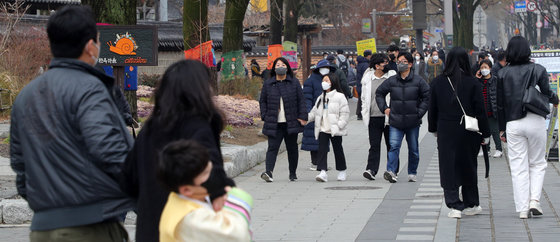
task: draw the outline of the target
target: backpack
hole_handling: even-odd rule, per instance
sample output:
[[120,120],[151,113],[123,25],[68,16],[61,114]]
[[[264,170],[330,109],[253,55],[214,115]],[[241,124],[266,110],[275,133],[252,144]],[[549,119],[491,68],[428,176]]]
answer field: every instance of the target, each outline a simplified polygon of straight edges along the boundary
[[343,63],[337,55],[337,59],[340,64],[339,68],[344,72],[347,77],[348,75],[349,64],[347,58]]

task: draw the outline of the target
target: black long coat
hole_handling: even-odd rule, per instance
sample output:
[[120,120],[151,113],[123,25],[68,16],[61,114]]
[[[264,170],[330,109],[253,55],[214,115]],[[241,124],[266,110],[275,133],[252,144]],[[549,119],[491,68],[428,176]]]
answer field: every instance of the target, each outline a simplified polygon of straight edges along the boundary
[[485,110],[481,84],[478,80],[471,76],[463,75],[457,85],[457,92],[463,106],[467,115],[477,117],[480,133],[465,130],[464,124],[460,124],[463,113],[446,76],[441,74],[432,81],[430,104],[428,114],[429,132],[437,132],[437,139],[439,162],[440,178],[441,186],[445,189],[455,189],[464,184],[476,184],[477,160],[477,155],[483,137],[490,137],[487,115]]

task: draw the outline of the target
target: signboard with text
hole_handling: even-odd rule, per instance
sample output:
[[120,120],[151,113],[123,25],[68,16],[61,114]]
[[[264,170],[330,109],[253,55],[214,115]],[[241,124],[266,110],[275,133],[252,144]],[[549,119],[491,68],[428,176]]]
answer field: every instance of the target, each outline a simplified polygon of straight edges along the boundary
[[357,53],[359,56],[363,56],[364,51],[367,50],[371,50],[373,54],[377,52],[375,38],[370,38],[372,39],[368,39],[359,41],[356,42],[357,52]]
[[110,66],[158,66],[158,39],[156,26],[137,25],[123,26],[111,25],[113,26],[98,26],[100,45],[100,55],[98,61],[99,65]]

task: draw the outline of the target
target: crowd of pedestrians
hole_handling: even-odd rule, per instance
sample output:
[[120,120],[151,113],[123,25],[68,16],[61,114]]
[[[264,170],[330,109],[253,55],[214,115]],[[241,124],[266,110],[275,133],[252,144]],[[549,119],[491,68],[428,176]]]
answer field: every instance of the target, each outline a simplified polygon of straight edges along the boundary
[[[100,51],[99,36],[91,9],[81,6],[68,6],[49,17],[47,32],[53,56],[49,69],[22,90],[12,106],[10,138],[11,166],[15,172],[18,194],[27,200],[33,212],[30,241],[58,241],[62,238],[77,238],[81,241],[128,241],[128,235],[122,224],[126,212],[135,211],[137,215],[136,241],[251,241],[250,220],[252,197],[237,187],[224,171],[219,136],[224,128],[223,115],[213,103],[210,70],[198,61],[184,60],[171,65],[165,72],[155,92],[153,112],[134,142],[129,133],[115,87],[115,80],[95,67]],[[546,111],[527,108],[523,96],[532,87],[546,98],[545,103],[558,104],[558,97],[550,90],[547,69],[530,61],[531,50],[526,39],[518,36],[511,39],[506,50],[498,52],[494,63],[487,53],[482,53],[471,67],[467,50],[455,46],[446,56],[440,51],[405,51],[392,44],[385,55],[367,50],[357,58],[357,65],[341,51],[318,62],[309,78],[301,85],[286,59],[278,58],[273,63],[269,78],[264,81],[259,102],[264,135],[268,136],[266,170],[260,175],[265,182],[273,182],[273,174],[280,145],[283,141],[287,147],[290,181],[296,181],[299,155],[297,137],[303,132],[302,150],[311,151],[311,169],[317,171],[316,182],[328,182],[327,154],[333,146],[338,182],[347,180],[347,166],[343,146],[350,115],[348,99],[353,97],[348,81],[357,86],[358,108],[355,112],[367,128],[370,146],[363,178],[374,181],[379,172],[382,136],[387,150],[387,165],[382,178],[393,184],[398,181],[400,147],[405,137],[408,145],[408,182],[416,182],[420,157],[418,136],[423,117],[428,113],[428,130],[437,137],[441,185],[451,218],[478,214],[484,209],[480,206],[477,182],[477,153],[482,145],[489,149],[490,135],[494,138],[496,158],[502,156],[502,141],[507,144],[516,209],[521,219],[544,214],[539,204],[545,171]],[[476,130],[468,129],[467,118],[476,117]],[[251,71],[259,73],[258,63],[254,62]]]

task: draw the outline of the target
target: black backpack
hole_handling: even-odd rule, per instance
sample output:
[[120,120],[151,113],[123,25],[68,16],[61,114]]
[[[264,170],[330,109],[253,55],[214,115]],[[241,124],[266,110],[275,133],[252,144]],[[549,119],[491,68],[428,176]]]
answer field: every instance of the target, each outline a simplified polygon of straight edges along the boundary
[[349,64],[347,58],[343,63],[337,55],[337,59],[340,64],[339,68],[344,72],[347,77],[348,75]]

